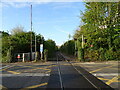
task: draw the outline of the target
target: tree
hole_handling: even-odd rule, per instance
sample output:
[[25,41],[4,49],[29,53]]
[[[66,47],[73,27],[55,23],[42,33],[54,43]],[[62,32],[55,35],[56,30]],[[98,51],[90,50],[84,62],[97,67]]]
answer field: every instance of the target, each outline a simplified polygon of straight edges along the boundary
[[66,54],[70,55],[74,55],[75,51],[75,44],[74,40],[68,40],[70,41],[66,41],[60,48],[60,51]]
[[43,36],[39,34],[37,35],[33,32],[25,32],[23,27],[17,27],[19,26],[15,27],[16,28],[12,29],[12,34],[10,35],[6,32],[0,32],[3,34],[2,37],[2,52],[3,60],[1,61],[7,62],[11,61],[10,60],[9,58],[13,58],[13,59],[11,59],[12,61],[14,58],[14,56],[16,53],[28,53],[30,52],[31,38],[31,33],[32,35],[32,52],[35,52],[35,35],[36,37],[36,51],[39,53],[37,53],[38,55],[37,56],[41,55],[40,54],[40,44],[44,44],[44,49],[47,49],[45,50],[49,52],[45,52],[48,53],[48,57],[52,58],[54,56],[57,49],[57,47],[55,41],[51,40],[49,40],[45,41]]
[[44,44],[44,49],[48,50],[48,58],[53,58],[55,55],[56,49],[56,45],[55,41],[54,41],[50,39],[49,39],[45,41]]
[[19,33],[25,32],[24,29],[24,27],[20,26],[16,26],[18,27],[13,28],[11,32],[12,35],[21,34]]
[[[82,34],[83,36],[84,34],[84,36],[87,40],[86,44],[85,42],[87,54],[90,50],[94,50],[96,53],[97,51],[98,57],[102,54],[99,52],[107,52],[108,48],[110,52],[117,52],[119,49],[118,43],[120,43],[119,39],[118,38],[120,35],[120,28],[118,28],[119,23],[118,18],[118,6],[120,3],[120,2],[86,2],[85,7],[86,5],[86,9],[84,13],[82,13],[82,17],[81,18],[83,23],[84,23],[80,28],[79,30],[76,30],[76,32],[74,36],[74,38],[80,38]],[[95,46],[91,48],[90,45],[91,45]],[[100,50],[105,50],[103,51]],[[87,48],[88,47],[90,48]]]
[[1,36],[2,40],[1,38],[2,42],[1,40],[2,46],[2,50],[1,48],[2,56],[1,62],[11,62],[11,53],[10,49],[11,51],[10,44],[10,36],[7,32],[1,31],[2,37]]

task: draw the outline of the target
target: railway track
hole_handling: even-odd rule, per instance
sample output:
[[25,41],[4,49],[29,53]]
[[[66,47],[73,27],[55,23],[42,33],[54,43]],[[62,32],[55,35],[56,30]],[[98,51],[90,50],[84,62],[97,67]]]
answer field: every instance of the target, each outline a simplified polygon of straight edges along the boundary
[[101,90],[105,89],[106,90],[106,89],[110,90],[114,90],[114,89],[104,83],[88,72],[82,68],[81,67],[77,67],[73,65],[72,64],[71,62],[64,57],[61,53],[57,52],[56,57],[57,61],[56,59],[56,64],[57,66],[52,68],[51,76],[50,77],[47,88],[49,89],[50,88],[56,88],[60,90],[71,89],[79,89],[77,90],[86,89],[90,89]]

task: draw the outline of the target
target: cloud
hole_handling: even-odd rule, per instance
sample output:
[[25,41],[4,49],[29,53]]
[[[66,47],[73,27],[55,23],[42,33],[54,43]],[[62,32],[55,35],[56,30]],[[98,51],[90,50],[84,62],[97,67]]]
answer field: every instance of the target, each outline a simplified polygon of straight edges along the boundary
[[[0,3],[0,9],[1,7],[15,7],[15,8],[29,7],[31,4],[35,6],[35,5],[39,5],[39,4],[46,4],[47,2],[45,3],[45,2],[19,2],[16,0],[17,2],[10,2],[9,0],[8,2],[2,2]],[[11,0],[12,1],[12,0]]]
[[10,2],[6,2],[8,3],[3,3],[3,7],[9,7],[10,6],[18,8],[31,6],[27,3],[20,3]]
[[79,2],[84,0],[0,0],[3,2]]
[[53,2],[53,9],[57,9],[66,8],[79,8],[77,6],[73,6],[73,3],[65,2],[58,2],[60,3],[56,3],[54,4]]
[[45,21],[38,22],[35,24],[52,24],[61,23],[68,22],[68,20],[58,20],[54,21],[49,21],[43,22]]
[[[67,17],[55,18],[54,20],[46,21],[46,18],[39,19],[41,18],[37,17],[35,18],[35,22],[36,20],[35,24],[41,24],[39,25],[44,24],[59,24],[63,23],[74,22],[74,18],[75,18],[77,17],[73,17],[65,18]],[[72,19],[69,19],[70,18]]]
[[[81,1],[81,0],[70,0],[70,1],[67,1],[67,0],[1,0],[2,5],[0,5],[0,7],[9,7],[9,6],[15,7],[15,8],[28,7],[31,3],[33,5],[45,4],[50,2],[75,2],[75,1]],[[69,7],[64,5],[64,7]],[[62,6],[63,7],[63,6]],[[56,8],[57,8],[57,7]]]
[[68,34],[70,33],[64,30],[56,30],[62,32],[66,34]]
[[[84,2],[82,1],[91,2],[119,2],[119,0],[1,0],[2,5],[0,5],[0,9],[2,7],[9,7],[10,6],[18,8],[30,6],[28,5],[32,4],[36,5],[41,4],[45,4],[51,2],[60,2],[58,3],[62,5],[55,6],[54,9],[63,8],[71,8],[71,7],[71,5],[66,2]],[[77,7],[72,7],[72,8],[76,8]]]
[[57,26],[54,26],[54,28],[58,31],[69,35],[70,33],[65,30],[64,30]]
[[119,0],[1,0],[1,2],[84,2],[82,1],[91,2],[119,2]]

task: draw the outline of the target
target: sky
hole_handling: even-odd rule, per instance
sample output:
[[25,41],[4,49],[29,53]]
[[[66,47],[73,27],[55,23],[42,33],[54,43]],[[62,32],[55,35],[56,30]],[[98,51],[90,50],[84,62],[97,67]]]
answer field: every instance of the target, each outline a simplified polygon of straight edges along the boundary
[[0,30],[5,31],[9,31],[10,33],[12,29],[18,26],[23,26],[25,30],[26,31],[30,31],[31,24],[30,23],[30,7],[31,3],[33,7],[32,10],[32,14],[33,14],[32,18],[33,26],[33,30],[36,34],[40,34],[43,35],[46,40],[49,39],[51,39],[55,41],[57,45],[61,45],[66,41],[69,39],[69,33],[72,37],[75,32],[76,29],[82,24],[80,19],[81,15],[80,12],[85,10],[85,7],[83,2],[35,2],[37,3],[33,2],[29,3],[30,2],[2,2],[2,5],[0,5],[1,9],[0,8],[0,12],[2,12],[2,14],[0,14],[0,18],[2,19],[2,25],[0,28]]

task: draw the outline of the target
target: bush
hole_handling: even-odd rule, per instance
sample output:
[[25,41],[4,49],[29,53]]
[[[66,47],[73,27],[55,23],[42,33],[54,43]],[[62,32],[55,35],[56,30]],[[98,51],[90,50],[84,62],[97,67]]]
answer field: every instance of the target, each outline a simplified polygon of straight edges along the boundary
[[2,63],[10,63],[11,62],[11,58],[12,58],[10,50],[8,50],[7,53],[7,55],[2,57]]
[[105,60],[105,54],[106,50],[104,48],[100,48],[99,51],[99,60],[101,61]]
[[86,51],[85,52],[85,58],[89,59],[90,61],[94,61],[99,60],[99,51],[97,50],[88,50]]
[[9,63],[10,61],[7,56],[6,57],[2,57],[2,63]]
[[84,49],[83,48],[79,48],[78,50],[80,54],[78,54],[82,62],[84,59]]
[[111,50],[107,50],[105,53],[105,59],[108,60],[119,60],[120,58],[119,54],[120,52],[120,51],[116,51],[116,52]]
[[112,49],[108,50],[104,48],[100,48],[96,50],[85,49],[85,59],[89,59],[91,61],[95,61],[100,60],[98,61],[112,60],[120,60],[120,51],[119,50],[117,51],[113,51]]

